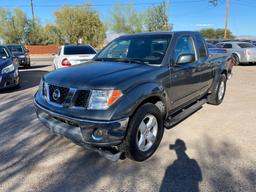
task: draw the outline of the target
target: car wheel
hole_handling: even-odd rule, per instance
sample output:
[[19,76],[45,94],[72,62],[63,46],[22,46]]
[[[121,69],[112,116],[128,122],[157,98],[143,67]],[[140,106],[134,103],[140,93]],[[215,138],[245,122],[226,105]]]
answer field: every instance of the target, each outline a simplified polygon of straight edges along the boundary
[[222,74],[219,81],[214,89],[213,93],[211,93],[210,97],[208,99],[208,103],[210,104],[217,105],[221,104],[224,98],[226,90],[226,82],[227,78],[226,75]]
[[155,152],[159,145],[161,141],[163,134],[164,130],[162,116],[161,112],[156,105],[150,103],[146,103],[139,108],[131,118],[129,123],[127,135],[123,144],[123,149],[126,157],[136,161],[143,161],[149,158]]
[[238,55],[234,54],[233,55],[233,64],[236,66],[240,64],[239,58]]

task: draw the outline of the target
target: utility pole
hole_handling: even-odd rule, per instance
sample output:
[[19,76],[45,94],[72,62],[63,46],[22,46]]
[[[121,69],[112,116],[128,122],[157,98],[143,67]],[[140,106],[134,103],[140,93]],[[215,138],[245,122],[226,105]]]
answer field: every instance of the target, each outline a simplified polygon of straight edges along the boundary
[[33,26],[35,21],[34,9],[33,0],[30,0],[31,9],[32,13],[32,16]]
[[169,24],[170,18],[169,20],[170,14],[170,0],[166,0],[167,16],[167,20],[166,27],[167,32],[169,29]]
[[224,34],[224,39],[228,38],[227,37],[227,33],[228,21],[228,16],[229,8],[229,4],[228,0],[226,0],[226,18],[225,23],[225,27],[224,31],[225,29]]

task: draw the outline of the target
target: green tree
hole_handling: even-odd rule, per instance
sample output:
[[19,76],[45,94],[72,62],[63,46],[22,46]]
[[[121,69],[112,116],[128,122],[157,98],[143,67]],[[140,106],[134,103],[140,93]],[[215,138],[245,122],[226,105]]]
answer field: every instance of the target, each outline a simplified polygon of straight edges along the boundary
[[91,9],[90,5],[87,4],[80,7],[71,7],[65,6],[57,11],[55,13],[56,23],[56,27],[54,29],[58,37],[61,35],[63,41],[67,43],[76,44],[80,42],[84,43],[88,43],[94,46],[97,46],[103,42],[105,35],[106,30],[103,23],[101,21],[97,12]]
[[[204,29],[200,30],[200,31],[204,37],[204,38],[211,39],[223,39],[224,35],[224,29],[214,29],[208,28],[210,29]],[[229,39],[233,39],[234,37],[233,33],[229,30],[227,30],[227,38]]]
[[146,25],[147,31],[170,31],[172,28],[172,24],[171,26],[168,22],[168,12],[167,8],[166,3],[163,2],[156,6],[154,6],[152,7],[147,10],[146,15]]
[[117,3],[118,4],[114,4],[113,9],[112,7],[110,26],[111,30],[118,33],[126,33],[130,34],[144,31],[144,27],[143,27],[145,19],[144,18],[145,15],[141,13],[138,13],[134,7],[131,3],[127,4]]
[[17,8],[12,12],[7,10],[3,8],[0,8],[0,24],[1,22],[0,29],[0,36],[4,41],[6,43],[20,43],[24,42],[25,35],[26,29],[28,26],[28,19],[26,15],[22,10]]

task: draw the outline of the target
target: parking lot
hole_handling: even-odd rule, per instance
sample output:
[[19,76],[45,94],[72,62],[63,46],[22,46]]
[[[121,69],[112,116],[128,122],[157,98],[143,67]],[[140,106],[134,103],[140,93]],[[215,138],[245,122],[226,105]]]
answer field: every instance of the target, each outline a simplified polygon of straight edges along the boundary
[[[166,130],[161,145],[153,157],[146,161],[141,163],[134,162],[127,159],[114,162],[105,159],[93,152],[88,151],[59,136],[52,135],[37,119],[33,107],[33,96],[37,89],[41,76],[52,70],[51,59],[33,59],[31,69],[21,69],[21,88],[17,90],[10,90],[0,93],[0,191],[133,191],[187,191],[231,191],[255,191],[256,183],[256,150],[255,146],[256,134],[256,66],[250,65],[234,67],[234,75],[228,82],[226,96],[222,105],[218,106],[205,105],[201,109],[172,129]],[[178,158],[174,150],[169,149],[169,144],[174,144],[177,139],[184,141],[186,149]]]

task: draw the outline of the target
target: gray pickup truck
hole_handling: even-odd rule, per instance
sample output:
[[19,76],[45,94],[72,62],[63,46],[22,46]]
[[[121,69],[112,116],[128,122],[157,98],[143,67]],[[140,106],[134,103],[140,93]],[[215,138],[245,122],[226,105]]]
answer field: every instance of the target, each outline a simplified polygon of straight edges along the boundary
[[143,161],[149,158],[157,149],[161,141],[165,128],[171,128],[188,116],[199,109],[205,103],[218,105],[222,103],[225,94],[227,77],[226,60],[217,58],[209,58],[205,42],[200,33],[196,32],[154,32],[122,36],[111,42],[95,56],[91,62],[54,71],[47,74],[42,78],[39,89],[35,95],[34,102],[37,115],[40,121],[53,132],[61,135],[86,148],[96,151],[108,159],[115,160],[127,157],[136,161]]

